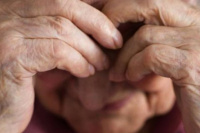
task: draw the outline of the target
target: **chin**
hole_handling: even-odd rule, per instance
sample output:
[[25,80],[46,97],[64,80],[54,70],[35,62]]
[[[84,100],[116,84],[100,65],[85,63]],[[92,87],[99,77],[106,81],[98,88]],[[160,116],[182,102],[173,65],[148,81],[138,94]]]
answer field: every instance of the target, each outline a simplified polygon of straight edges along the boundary
[[107,111],[89,111],[85,109],[76,102],[72,102],[72,100],[66,100],[67,102],[63,116],[65,119],[77,133],[138,133],[138,132],[144,125],[147,119],[149,119],[151,116],[148,109],[148,105],[146,101],[147,100],[143,93],[137,93],[139,94],[133,96],[129,102],[122,108],[117,110]]
[[[115,116],[109,116],[112,117],[116,117],[114,118],[104,118],[93,120],[82,121],[83,123],[79,125],[80,124],[71,123],[72,128],[78,133],[138,133],[139,130],[143,127],[146,120],[147,119],[143,119],[137,120],[139,119],[135,119],[129,118],[131,119],[125,118],[119,118]],[[67,122],[70,122],[68,119]]]
[[103,125],[99,124],[95,125],[96,124],[90,125],[87,126],[87,127],[76,129],[77,133],[137,133],[141,127],[137,127],[133,125],[129,126],[117,121],[113,122],[107,122],[103,121],[108,125],[102,124]]

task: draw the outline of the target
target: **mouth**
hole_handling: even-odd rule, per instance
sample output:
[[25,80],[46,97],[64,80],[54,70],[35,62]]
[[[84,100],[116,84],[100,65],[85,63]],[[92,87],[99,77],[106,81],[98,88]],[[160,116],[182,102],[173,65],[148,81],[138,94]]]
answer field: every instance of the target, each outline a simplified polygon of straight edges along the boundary
[[[105,101],[104,104],[103,102],[101,108],[98,109],[100,112],[115,111],[119,110],[125,106],[126,106],[129,101],[130,101],[132,96],[137,92],[137,89],[131,85],[126,82],[122,82],[120,83],[113,83],[111,86],[111,87],[113,91],[109,92],[111,91],[107,92],[109,93],[109,99],[106,100],[106,102],[104,99],[97,100],[100,101]],[[70,93],[73,97],[80,100],[80,105],[83,106],[82,104],[83,104],[81,100],[79,98],[77,89],[78,87],[77,85],[76,87],[73,85],[78,84],[73,81],[76,79],[71,79],[70,83],[66,85],[66,88],[68,91],[71,90],[70,92],[74,91],[74,96],[72,95],[73,93]],[[95,100],[93,99],[91,99],[88,101],[95,102]],[[124,91],[120,91],[122,87]],[[101,103],[97,103],[100,104],[101,106]],[[70,88],[72,89],[67,89]],[[84,107],[85,109],[85,106]]]
[[133,92],[131,93],[127,96],[126,97],[114,102],[106,104],[103,108],[102,111],[115,111],[119,110],[125,106],[126,106],[126,104],[130,101],[132,96],[133,96]]

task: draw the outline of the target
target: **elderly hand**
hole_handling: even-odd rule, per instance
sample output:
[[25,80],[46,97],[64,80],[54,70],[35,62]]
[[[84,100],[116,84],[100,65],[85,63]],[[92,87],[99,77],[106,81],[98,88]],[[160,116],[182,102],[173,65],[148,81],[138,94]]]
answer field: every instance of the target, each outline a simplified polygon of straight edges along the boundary
[[173,82],[177,98],[183,118],[184,125],[187,133],[198,133],[200,130],[200,75],[200,24],[200,11],[194,7],[182,1],[178,0],[127,0],[120,2],[120,0],[110,0],[104,8],[103,10],[107,16],[111,19],[116,26],[127,21],[135,22],[139,22],[143,21],[146,25],[140,28],[130,40],[126,42],[125,46],[121,52],[119,57],[110,73],[110,79],[114,81],[123,81],[125,78],[131,81],[139,81],[145,76],[153,73],[158,75],[171,78]]
[[29,122],[33,110],[34,92],[34,80],[33,76],[38,72],[44,72],[56,68],[67,71],[78,77],[86,77],[95,73],[95,69],[100,70],[107,68],[109,64],[106,56],[91,38],[86,35],[89,34],[103,46],[107,48],[115,49],[121,47],[121,36],[118,31],[105,15],[94,8],[78,0],[36,0],[32,1],[28,0],[1,0],[0,3],[0,133],[18,133],[23,131]]

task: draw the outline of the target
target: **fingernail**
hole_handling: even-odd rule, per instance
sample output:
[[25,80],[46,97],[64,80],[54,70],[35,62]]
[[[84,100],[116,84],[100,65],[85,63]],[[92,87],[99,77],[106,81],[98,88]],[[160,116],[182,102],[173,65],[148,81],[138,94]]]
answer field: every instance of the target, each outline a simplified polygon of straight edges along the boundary
[[95,71],[95,68],[91,65],[89,65],[89,69],[88,67],[90,75],[94,75]]
[[125,80],[125,76],[122,76],[125,74],[122,74],[114,72],[114,70],[112,69],[109,74],[109,80],[117,82],[121,82]]
[[114,46],[115,44],[116,49],[118,49],[122,47],[123,40],[120,32],[116,29],[115,30],[113,36]]

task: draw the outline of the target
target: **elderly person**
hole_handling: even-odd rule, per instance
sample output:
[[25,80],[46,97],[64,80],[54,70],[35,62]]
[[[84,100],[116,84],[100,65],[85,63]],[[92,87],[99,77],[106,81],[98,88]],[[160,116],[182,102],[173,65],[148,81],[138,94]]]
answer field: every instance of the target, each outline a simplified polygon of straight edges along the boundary
[[[198,133],[200,129],[199,123],[200,119],[199,65],[199,51],[200,11],[194,6],[179,0],[123,0],[125,1],[115,0],[101,1],[100,4],[93,1],[85,1],[103,10],[105,15],[93,7],[77,0],[37,0],[33,1],[25,0],[2,0],[0,3],[1,8],[0,15],[0,29],[1,33],[0,46],[0,62],[1,66],[0,75],[0,110],[0,132],[18,133],[23,131],[27,126],[32,115],[34,99],[34,93],[36,92],[39,100],[46,109],[62,118],[78,133],[151,133],[156,131],[159,127],[159,120],[155,117],[173,111],[177,115],[167,116],[171,121],[164,126],[164,130],[170,133],[175,132],[180,120],[174,104],[176,96],[182,116],[185,129],[187,133]],[[135,32],[136,33],[126,42],[121,50],[115,50],[122,47],[122,39],[120,33],[114,26],[120,26],[121,23],[130,22],[144,22],[145,25]],[[34,132],[34,126],[40,127],[53,121],[48,121],[36,124],[34,119],[39,119],[37,113],[25,132],[28,133]],[[121,30],[124,36],[128,30],[137,30],[133,27],[125,26],[125,30]],[[65,126],[59,126],[64,129],[48,132],[68,132]],[[45,126],[41,128],[37,132],[47,132]],[[54,124],[61,124],[60,119],[54,119]]]

